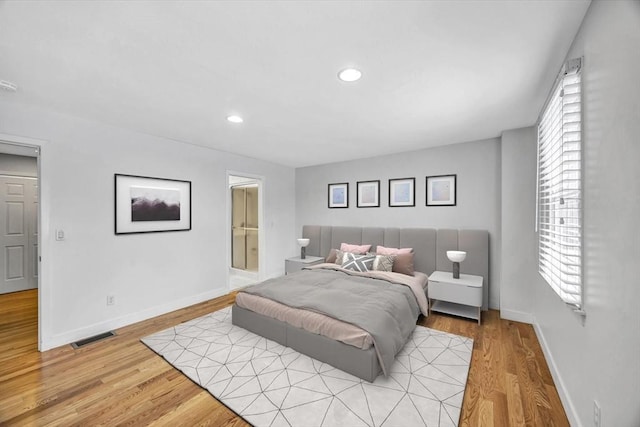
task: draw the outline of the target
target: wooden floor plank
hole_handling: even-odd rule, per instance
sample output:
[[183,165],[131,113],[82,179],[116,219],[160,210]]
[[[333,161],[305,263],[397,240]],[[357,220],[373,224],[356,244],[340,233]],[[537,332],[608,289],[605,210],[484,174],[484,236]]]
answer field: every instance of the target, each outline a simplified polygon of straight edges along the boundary
[[[478,425],[480,417],[480,404],[481,400],[480,393],[480,387],[469,380],[465,390],[465,394],[463,400],[463,405],[460,417],[459,426],[464,427],[473,427]],[[472,360],[476,357],[474,356]]]
[[[42,353],[37,352],[37,290],[0,295],[0,416],[0,425],[16,426],[83,425],[182,425],[249,426],[243,420],[141,343],[139,338],[231,305],[235,299],[234,293],[119,329],[116,336],[78,349],[64,346]],[[471,320],[436,314],[419,320],[417,324],[448,332],[474,338],[471,366],[460,419],[460,426],[524,426],[544,425],[567,426],[568,422],[539,344],[532,326],[500,319],[497,311],[483,312],[482,326]]]
[[524,427],[525,423],[524,414],[522,406],[522,396],[521,396],[519,383],[515,374],[511,373],[507,373],[506,381],[507,403],[509,409],[508,413],[509,417],[509,421],[507,425],[511,427]]
[[494,410],[492,401],[488,400],[481,400],[480,405],[479,414],[480,416],[478,426],[494,426],[500,424],[495,424],[494,419]]

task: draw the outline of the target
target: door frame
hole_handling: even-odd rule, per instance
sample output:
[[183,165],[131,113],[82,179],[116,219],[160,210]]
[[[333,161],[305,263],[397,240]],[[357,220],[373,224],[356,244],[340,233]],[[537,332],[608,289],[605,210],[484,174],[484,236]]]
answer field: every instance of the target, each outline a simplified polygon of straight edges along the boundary
[[50,336],[51,300],[50,290],[48,286],[50,275],[48,259],[50,255],[50,223],[49,219],[50,213],[50,205],[48,181],[45,174],[48,173],[43,161],[43,153],[46,149],[49,141],[0,133],[0,152],[7,154],[24,155],[30,152],[35,155],[37,166],[38,202],[38,241],[39,257],[38,280],[38,350],[43,351],[49,349],[42,345],[45,338]]
[[231,194],[229,182],[229,177],[232,176],[246,177],[256,181],[258,185],[258,236],[259,242],[258,249],[259,253],[258,270],[258,281],[265,281],[266,273],[266,264],[265,260],[266,254],[266,244],[264,214],[264,196],[266,179],[265,176],[231,170],[227,170],[225,177],[226,223],[225,231],[226,239],[226,258],[225,274],[227,291],[231,291],[230,284],[230,271],[232,263],[231,251],[232,245],[232,239],[230,231],[232,227],[231,206]]

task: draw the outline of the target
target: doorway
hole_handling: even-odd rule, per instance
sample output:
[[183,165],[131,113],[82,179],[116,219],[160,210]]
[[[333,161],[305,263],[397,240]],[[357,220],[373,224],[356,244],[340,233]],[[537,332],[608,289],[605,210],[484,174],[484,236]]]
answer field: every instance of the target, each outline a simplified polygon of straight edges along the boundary
[[37,158],[3,152],[8,150],[4,143],[0,148],[0,209],[2,219],[0,223],[0,249],[3,255],[0,261],[0,294],[36,289],[38,285],[38,187]]
[[258,272],[259,250],[259,240],[258,233],[259,229],[258,212],[258,185],[254,183],[236,185],[231,187],[232,210],[232,268],[253,272]]
[[0,223],[0,249],[4,255],[0,263],[0,294],[22,291],[37,288],[38,266],[37,260],[38,254],[38,239],[37,216],[38,208],[37,177],[32,177],[20,175],[10,175],[2,169],[3,163],[10,162],[20,157],[0,153],[0,205],[3,219]]
[[229,286],[231,290],[237,289],[260,281],[262,260],[263,234],[262,207],[262,179],[258,177],[233,174],[229,173],[227,182],[229,193],[228,197],[230,209],[229,216],[230,253],[228,257],[229,261]]
[[21,342],[27,347],[39,348],[39,303],[39,186],[39,147],[22,145],[0,139],[0,249],[2,253],[0,260],[0,328],[3,332],[2,340],[9,340],[14,336],[20,336]]

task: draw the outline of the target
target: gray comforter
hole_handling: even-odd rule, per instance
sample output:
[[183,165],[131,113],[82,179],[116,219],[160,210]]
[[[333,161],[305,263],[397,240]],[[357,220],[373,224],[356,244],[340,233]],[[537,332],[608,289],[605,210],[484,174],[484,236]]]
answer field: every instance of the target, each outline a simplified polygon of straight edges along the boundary
[[385,280],[351,275],[342,271],[323,269],[312,269],[299,272],[266,281],[243,289],[244,292],[271,299],[291,307],[315,311],[362,328],[371,335],[383,373],[387,376],[396,354],[400,351],[415,328],[420,309],[412,290],[407,286]]

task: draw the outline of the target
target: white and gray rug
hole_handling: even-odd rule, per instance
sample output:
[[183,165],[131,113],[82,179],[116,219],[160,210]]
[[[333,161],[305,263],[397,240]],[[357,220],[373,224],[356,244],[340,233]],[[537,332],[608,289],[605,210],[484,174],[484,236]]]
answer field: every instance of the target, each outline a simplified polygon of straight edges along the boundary
[[459,418],[470,362],[473,343],[472,339],[417,326],[411,338],[396,358],[388,378],[381,375],[372,384],[232,324],[230,307],[142,338],[142,342],[199,385],[248,422],[256,426],[390,426],[457,426]]

